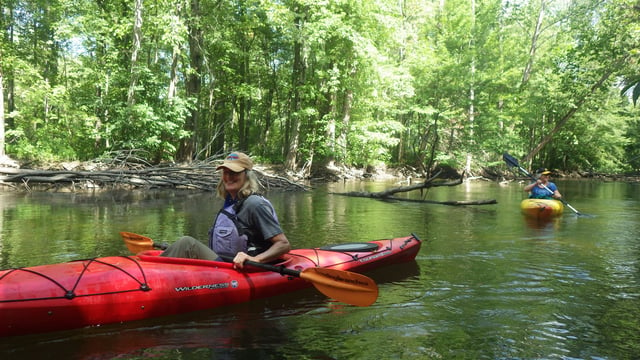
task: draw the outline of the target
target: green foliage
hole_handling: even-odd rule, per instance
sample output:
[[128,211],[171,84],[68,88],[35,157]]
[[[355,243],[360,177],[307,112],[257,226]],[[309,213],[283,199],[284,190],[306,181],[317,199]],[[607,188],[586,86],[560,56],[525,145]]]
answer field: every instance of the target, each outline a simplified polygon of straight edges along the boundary
[[633,0],[609,1],[544,1],[521,2],[449,0],[445,2],[429,0],[331,0],[319,1],[201,0],[197,9],[191,1],[144,3],[140,43],[133,42],[134,2],[120,0],[105,2],[58,0],[46,2],[21,0],[2,3],[1,68],[5,85],[6,151],[12,156],[25,159],[88,159],[119,150],[137,150],[152,162],[212,157],[238,147],[265,161],[283,162],[297,155],[295,166],[332,161],[348,165],[405,164],[427,169],[439,164],[462,168],[470,156],[477,167],[492,163],[504,151],[533,156],[533,162],[568,170],[626,171],[639,166],[624,160],[640,156],[637,111],[630,108],[639,98],[637,59],[640,49],[637,27],[638,11]]
[[[640,172],[640,144],[636,141],[630,141],[625,147],[626,163],[632,171]],[[636,116],[635,120],[630,121],[629,128],[626,135],[629,139],[636,139],[640,138],[640,116]]]
[[394,121],[381,121],[377,122],[372,122],[354,125],[350,134],[350,143],[355,145],[354,150],[350,152],[349,164],[362,166],[373,165],[377,165],[390,162],[392,160],[390,156],[390,149],[398,145],[399,141],[399,135],[403,130],[403,125]]
[[137,104],[131,107],[127,107],[124,112],[116,115],[112,120],[111,126],[108,127],[108,136],[114,140],[111,150],[130,149],[142,150],[152,154],[152,159],[156,161],[163,160],[173,160],[172,154],[177,150],[174,144],[190,134],[183,130],[184,120],[190,110],[183,101],[175,100],[169,103],[162,103],[152,107],[148,104]]
[[633,76],[626,80],[626,85],[622,88],[621,93],[622,97],[628,94],[632,98],[634,106],[637,105],[637,102],[640,97],[640,76]]
[[[13,154],[18,158],[26,160],[51,161],[63,159],[77,159],[77,155],[74,149],[70,145],[68,139],[68,133],[55,126],[38,126],[34,129],[25,130],[21,128],[15,129],[8,132],[7,136],[10,140],[7,145],[7,152]],[[25,136],[25,133],[30,133],[29,137]],[[29,138],[34,138],[39,140],[33,141]]]

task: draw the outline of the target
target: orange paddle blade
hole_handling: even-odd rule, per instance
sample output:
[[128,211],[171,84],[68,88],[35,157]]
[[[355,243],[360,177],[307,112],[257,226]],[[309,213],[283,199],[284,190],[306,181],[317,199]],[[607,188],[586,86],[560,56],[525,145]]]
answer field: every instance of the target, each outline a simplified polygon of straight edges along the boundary
[[147,237],[138,234],[127,232],[120,232],[120,236],[121,235],[126,245],[130,252],[136,254],[143,251],[150,250],[154,249],[153,243],[154,245],[153,240]]
[[327,296],[345,303],[357,306],[369,306],[377,300],[378,294],[378,288],[376,283],[370,278],[362,274],[346,271],[327,268],[307,268],[300,273],[300,277],[310,282],[321,292]]

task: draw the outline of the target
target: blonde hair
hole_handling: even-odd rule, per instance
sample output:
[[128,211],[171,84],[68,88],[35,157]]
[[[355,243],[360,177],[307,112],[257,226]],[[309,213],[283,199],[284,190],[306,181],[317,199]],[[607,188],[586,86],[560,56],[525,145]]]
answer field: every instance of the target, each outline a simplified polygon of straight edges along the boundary
[[[238,198],[242,199],[246,198],[252,194],[260,191],[261,185],[257,177],[256,173],[252,170],[245,170],[245,181],[242,187],[238,192]],[[227,192],[224,187],[224,184],[221,177],[216,188],[217,196],[222,199],[225,199],[227,195]]]

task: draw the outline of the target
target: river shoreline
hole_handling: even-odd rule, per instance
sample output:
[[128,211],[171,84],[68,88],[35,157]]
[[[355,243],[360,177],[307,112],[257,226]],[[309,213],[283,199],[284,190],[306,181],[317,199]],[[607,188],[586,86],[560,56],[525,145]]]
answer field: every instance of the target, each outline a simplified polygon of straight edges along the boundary
[[[23,168],[18,166],[17,162],[3,162],[0,166],[0,190],[14,191],[87,192],[114,190],[155,189],[162,188],[201,191],[214,191],[220,176],[215,169],[217,162],[196,162],[189,164],[178,164],[170,163],[151,166],[146,164],[132,163],[117,164],[92,161],[88,162],[66,162],[41,164],[36,168]],[[319,167],[303,172],[288,172],[280,165],[256,164],[255,169],[266,190],[279,189],[287,191],[305,191],[315,184],[357,180],[370,181],[397,180],[398,184],[409,184],[424,181],[424,176],[412,167],[392,168],[380,167],[367,169],[332,166]],[[450,168],[440,168],[430,176],[438,173],[438,178],[443,180],[458,179],[462,176],[468,181],[493,181],[497,182],[524,181],[529,179],[500,168],[488,168],[480,170],[477,175],[465,176]],[[633,183],[640,182],[640,174],[605,174],[586,172],[573,172],[571,173],[555,173],[553,177],[557,179],[611,181],[629,182]]]

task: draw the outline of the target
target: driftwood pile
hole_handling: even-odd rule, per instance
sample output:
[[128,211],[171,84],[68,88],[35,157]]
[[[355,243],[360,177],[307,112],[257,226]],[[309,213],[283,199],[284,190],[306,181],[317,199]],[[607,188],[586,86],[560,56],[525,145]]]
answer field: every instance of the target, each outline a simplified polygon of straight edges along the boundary
[[[147,167],[134,169],[124,168],[81,170],[76,169],[46,170],[37,170],[8,167],[0,167],[0,186],[11,187],[18,190],[23,189],[27,191],[36,190],[46,190],[82,191],[106,189],[144,189],[163,188],[186,189],[208,191],[214,191],[219,180],[220,174],[211,163],[186,166]],[[271,175],[257,169],[255,170],[265,190],[276,189],[287,191],[303,191],[308,189],[303,185],[299,184],[282,177]]]

